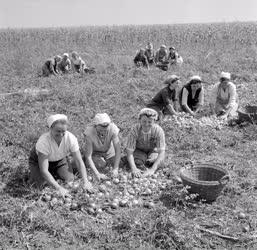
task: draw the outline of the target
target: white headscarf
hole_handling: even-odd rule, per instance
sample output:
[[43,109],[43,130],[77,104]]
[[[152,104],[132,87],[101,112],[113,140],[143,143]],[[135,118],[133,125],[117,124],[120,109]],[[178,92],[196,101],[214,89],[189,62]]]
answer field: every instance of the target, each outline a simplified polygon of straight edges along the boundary
[[54,122],[55,122],[59,120],[65,120],[67,123],[68,119],[67,116],[63,114],[56,114],[49,116],[47,120],[47,124],[50,129]]
[[153,110],[155,109],[148,108],[144,108],[142,109],[141,109],[138,115],[139,120],[143,115],[144,115],[152,117],[155,121],[156,120],[158,119],[158,115],[157,111]]
[[228,72],[221,72],[220,78],[223,78],[229,80],[231,79],[231,74]]
[[93,124],[96,125],[103,124],[107,124],[105,123],[110,124],[111,122],[111,120],[108,114],[106,113],[97,113],[94,118],[93,120]]

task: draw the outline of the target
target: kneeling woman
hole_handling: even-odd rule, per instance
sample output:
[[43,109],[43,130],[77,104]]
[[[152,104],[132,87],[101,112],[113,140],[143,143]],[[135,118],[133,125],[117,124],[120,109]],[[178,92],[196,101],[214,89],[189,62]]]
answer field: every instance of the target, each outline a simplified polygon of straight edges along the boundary
[[149,108],[156,110],[160,116],[157,118],[161,119],[164,115],[179,115],[179,88],[180,80],[179,82],[179,77],[175,75],[170,75],[164,82],[165,85],[167,85],[166,87],[160,90],[146,106]]
[[93,171],[96,176],[98,180],[104,180],[108,178],[105,174],[99,172],[99,169],[103,169],[110,165],[114,166],[112,172],[113,176],[117,176],[121,157],[121,149],[119,137],[119,130],[117,126],[112,122],[108,114],[104,113],[99,113],[95,115],[93,120],[93,124],[87,127],[85,131],[85,141],[86,139],[85,151],[84,153],[86,162]]
[[140,112],[138,117],[139,121],[136,125],[132,127],[128,137],[126,148],[127,155],[127,159],[132,172],[135,177],[140,177],[143,173],[143,176],[149,176],[155,173],[157,169],[163,161],[165,156],[165,137],[163,129],[157,124],[155,122],[157,119],[158,115],[156,111],[152,109],[148,108],[143,108]]
[[56,188],[62,196],[68,195],[68,190],[58,184],[55,178],[60,178],[67,182],[73,181],[74,177],[72,167],[67,164],[67,157],[71,154],[74,160],[83,180],[85,190],[92,191],[92,186],[87,178],[86,169],[80,153],[78,142],[76,137],[71,133],[67,129],[68,120],[66,115],[60,114],[55,115],[52,115],[48,118],[47,123],[50,131],[41,135],[31,152],[29,157],[30,177],[30,183],[38,186],[42,186],[46,182]]
[[238,100],[235,83],[230,82],[231,77],[229,72],[222,72],[220,78],[220,82],[214,85],[213,89],[212,90],[212,97],[210,105],[212,113],[223,118],[232,118],[236,116],[237,114],[238,104]]
[[198,76],[193,76],[187,84],[182,88],[180,101],[181,99],[181,106],[183,111],[189,113],[194,116],[198,113],[203,105],[204,99],[204,91],[201,78]]

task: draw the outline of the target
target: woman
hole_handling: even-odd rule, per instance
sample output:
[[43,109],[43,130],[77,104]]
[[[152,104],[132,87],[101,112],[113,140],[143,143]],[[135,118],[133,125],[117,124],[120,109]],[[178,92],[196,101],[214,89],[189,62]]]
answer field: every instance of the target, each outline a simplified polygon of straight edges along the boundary
[[169,70],[168,69],[169,60],[168,59],[168,53],[166,45],[161,45],[159,49],[156,52],[155,57],[155,61],[156,67],[157,67],[165,71]]
[[149,66],[150,65],[154,64],[154,60],[155,54],[154,56],[153,44],[149,42],[148,43],[145,50],[145,55],[148,61]]
[[175,75],[170,75],[164,82],[165,85],[167,85],[166,87],[159,91],[151,101],[147,105],[148,108],[151,108],[157,111],[159,115],[159,119],[160,119],[165,115],[179,115],[179,83],[180,85],[179,77]]
[[86,162],[93,171],[96,176],[98,180],[104,180],[109,178],[104,174],[99,172],[99,169],[103,169],[110,165],[114,166],[112,172],[113,176],[117,176],[121,157],[121,147],[119,137],[119,130],[117,126],[112,122],[108,114],[104,113],[99,113],[95,115],[93,120],[93,124],[87,127],[85,131],[85,139],[86,143],[85,150],[85,158]]
[[149,69],[149,64],[147,58],[145,54],[145,51],[142,47],[137,53],[134,59],[134,63],[136,67],[147,67],[145,68]]
[[169,59],[170,65],[177,65],[181,66],[183,62],[183,59],[178,53],[175,49],[174,47],[170,47],[169,50],[168,61]]
[[38,186],[42,186],[46,182],[57,189],[62,196],[68,196],[69,191],[57,183],[56,178],[60,178],[67,182],[73,181],[74,177],[72,167],[67,164],[67,156],[71,155],[74,160],[83,180],[83,184],[84,189],[91,192],[92,190],[92,185],[88,180],[85,166],[81,156],[77,139],[74,135],[67,130],[68,120],[66,115],[60,114],[50,115],[47,121],[49,131],[40,136],[35,146],[32,150],[29,157],[30,177],[30,183]]
[[201,78],[198,76],[195,76],[191,77],[189,82],[182,88],[180,101],[181,99],[181,106],[184,112],[186,112],[194,116],[198,113],[203,105],[204,99],[204,91]]
[[157,119],[158,115],[156,111],[152,109],[148,108],[143,108],[140,112],[138,117],[139,123],[132,127],[128,137],[126,148],[127,155],[127,159],[133,175],[136,177],[147,176],[153,175],[163,161],[165,156],[165,137],[163,129],[157,124],[155,122]]
[[59,71],[63,73],[64,74],[69,72],[71,68],[71,62],[69,58],[69,54],[68,53],[64,53],[62,59],[58,64],[58,67]]
[[61,60],[62,59],[61,56],[57,55],[53,58],[51,58],[47,59],[47,60],[44,64],[42,68],[42,76],[48,77],[48,76],[52,74],[56,76],[59,72],[58,71],[57,65]]
[[236,89],[236,87],[234,83],[230,82],[231,77],[230,73],[226,72],[222,72],[220,76],[220,82],[214,85],[213,89],[212,90],[211,101],[210,105],[212,113],[223,118],[232,118],[236,116],[237,115],[238,103],[238,99]]
[[73,51],[72,54],[71,61],[73,70],[78,73],[79,73],[83,72],[86,67],[86,64],[85,63],[78,54],[77,52]]

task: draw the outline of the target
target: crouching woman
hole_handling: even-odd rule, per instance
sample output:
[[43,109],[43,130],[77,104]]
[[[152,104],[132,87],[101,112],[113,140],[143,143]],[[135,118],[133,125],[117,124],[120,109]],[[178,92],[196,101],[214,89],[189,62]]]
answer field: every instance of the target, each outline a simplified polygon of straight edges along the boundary
[[83,180],[83,186],[85,190],[92,191],[92,185],[88,180],[85,166],[81,156],[77,139],[73,134],[67,131],[68,119],[66,115],[60,114],[56,114],[50,116],[47,120],[47,124],[49,128],[49,131],[40,136],[34,148],[31,150],[29,158],[30,176],[29,180],[30,184],[34,184],[37,186],[41,186],[47,183],[57,189],[60,195],[65,196],[69,195],[69,191],[57,183],[56,178],[62,179],[66,182],[74,181],[73,168],[67,163],[67,156],[71,155],[73,158],[77,168]]
[[163,161],[165,156],[165,135],[163,129],[159,125],[155,123],[158,117],[158,113],[154,110],[149,108],[145,108],[140,111],[138,118],[138,123],[132,127],[130,132],[128,136],[126,148],[127,158],[128,163],[131,169],[132,173],[135,177],[148,176],[153,175]]
[[215,114],[221,118],[227,119],[228,118],[233,118],[237,116],[237,110],[239,105],[238,102],[238,98],[235,84],[230,81],[231,77],[230,73],[226,72],[222,72],[220,76],[220,81],[216,84],[214,86],[212,90],[212,92],[210,106],[212,113]]
[[121,147],[119,137],[119,129],[111,120],[108,114],[104,113],[99,113],[95,115],[93,120],[93,124],[88,126],[85,131],[85,141],[86,143],[84,152],[86,164],[90,167],[99,181],[102,180],[108,179],[107,175],[105,174],[109,166],[112,166],[112,175],[117,177],[120,162],[121,158]]

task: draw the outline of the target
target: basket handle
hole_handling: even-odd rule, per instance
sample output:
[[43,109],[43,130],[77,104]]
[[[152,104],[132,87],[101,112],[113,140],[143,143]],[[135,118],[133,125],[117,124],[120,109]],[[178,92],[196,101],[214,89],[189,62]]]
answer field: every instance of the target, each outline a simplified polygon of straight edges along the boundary
[[230,178],[230,176],[228,175],[226,175],[222,177],[219,181],[219,182],[221,185],[225,185],[229,182]]

